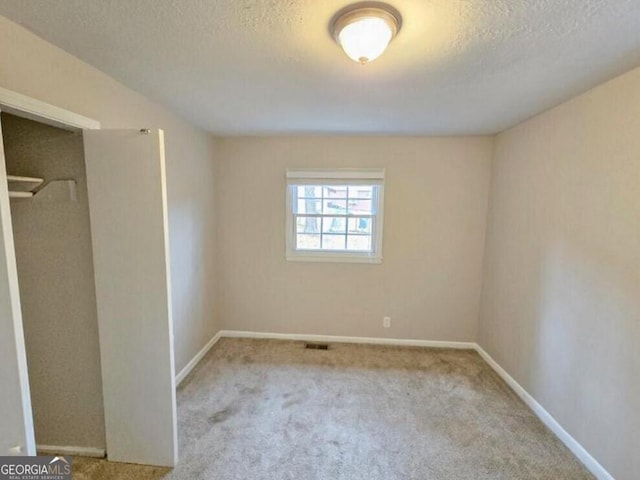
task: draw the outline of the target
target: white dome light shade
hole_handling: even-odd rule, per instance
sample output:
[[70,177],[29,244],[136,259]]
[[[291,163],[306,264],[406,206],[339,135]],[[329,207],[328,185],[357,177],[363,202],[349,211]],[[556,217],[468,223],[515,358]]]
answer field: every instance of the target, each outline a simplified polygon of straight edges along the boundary
[[380,56],[386,49],[392,38],[392,31],[390,27],[383,19],[371,17],[361,19],[344,27],[339,34],[339,41],[346,54],[355,61],[363,64],[373,60]]
[[359,63],[365,64],[379,57],[385,50],[400,29],[400,19],[389,10],[382,8],[354,8],[339,16],[333,26],[333,33],[336,40],[350,58]]

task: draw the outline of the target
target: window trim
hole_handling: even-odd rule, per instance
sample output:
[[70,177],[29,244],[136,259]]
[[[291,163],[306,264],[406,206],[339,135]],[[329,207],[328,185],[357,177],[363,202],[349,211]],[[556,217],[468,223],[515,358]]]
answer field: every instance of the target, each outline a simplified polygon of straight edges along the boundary
[[[384,190],[385,168],[375,169],[286,169],[286,231],[285,240],[286,246],[285,255],[287,261],[298,262],[362,263],[367,264],[381,264],[383,259],[382,252],[384,217]],[[342,251],[295,250],[296,237],[293,207],[294,203],[292,186],[299,185],[312,185],[310,184],[325,185],[337,184],[350,185],[372,185],[377,186],[377,203],[374,197],[372,204],[377,206],[376,214],[372,215],[372,252]]]

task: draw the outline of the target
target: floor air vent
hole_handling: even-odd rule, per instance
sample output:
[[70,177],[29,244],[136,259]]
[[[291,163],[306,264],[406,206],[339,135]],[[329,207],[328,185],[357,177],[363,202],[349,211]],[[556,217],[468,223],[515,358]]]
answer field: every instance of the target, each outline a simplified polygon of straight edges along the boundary
[[329,349],[329,345],[327,344],[313,343],[306,343],[305,346],[306,349],[319,350],[327,350]]

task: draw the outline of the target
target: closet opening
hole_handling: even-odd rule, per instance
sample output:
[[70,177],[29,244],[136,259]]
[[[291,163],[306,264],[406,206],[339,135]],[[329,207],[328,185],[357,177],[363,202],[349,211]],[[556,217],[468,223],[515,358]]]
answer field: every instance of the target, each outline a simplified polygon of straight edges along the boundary
[[106,447],[98,320],[86,171],[82,130],[70,131],[2,112],[0,118],[10,202],[10,207],[29,379],[35,436],[38,453],[71,453],[104,457]]
[[174,467],[178,458],[175,379],[164,133],[160,128],[104,130],[97,121],[0,87],[0,316],[0,345],[3,356],[0,371],[5,389],[0,397],[3,414],[2,454],[31,455],[42,453],[61,455],[105,456],[111,461]]

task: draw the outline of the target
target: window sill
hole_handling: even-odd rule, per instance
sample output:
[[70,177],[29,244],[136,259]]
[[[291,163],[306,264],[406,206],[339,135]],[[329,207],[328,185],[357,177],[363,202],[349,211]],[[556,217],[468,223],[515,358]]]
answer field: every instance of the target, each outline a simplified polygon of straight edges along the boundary
[[304,254],[289,254],[286,256],[286,260],[292,262],[304,262],[327,263],[349,263],[372,264],[382,264],[382,257],[352,255],[330,254]]

